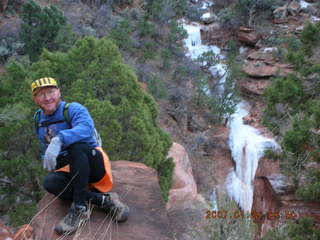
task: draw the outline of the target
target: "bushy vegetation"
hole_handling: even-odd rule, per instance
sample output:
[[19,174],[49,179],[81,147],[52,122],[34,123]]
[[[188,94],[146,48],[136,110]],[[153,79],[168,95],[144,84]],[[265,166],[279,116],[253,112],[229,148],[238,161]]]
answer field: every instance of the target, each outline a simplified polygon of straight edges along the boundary
[[53,6],[42,8],[32,0],[28,0],[23,6],[21,15],[22,21],[20,36],[20,38],[24,46],[23,48],[25,53],[29,55],[30,59],[33,61],[37,60],[39,55],[41,54],[43,47],[53,51],[57,47],[55,43],[55,39],[57,36],[59,31],[66,23],[66,19],[61,12],[57,8]]
[[[320,35],[320,24],[313,24],[307,23],[301,35],[301,43],[297,45],[297,48],[290,48],[286,59],[294,66],[295,72],[286,77],[278,77],[274,79],[272,85],[266,90],[265,94],[267,106],[264,116],[264,123],[275,133],[281,136],[282,142],[283,152],[280,157],[284,169],[289,170],[288,173],[298,176],[304,171],[306,164],[313,161],[319,162],[320,134],[319,135],[320,117],[320,113],[319,109],[320,105],[319,76],[319,65],[314,63],[313,58],[315,53],[314,50],[320,47],[319,39]],[[299,186],[296,194],[305,200],[312,201],[319,201],[319,193],[318,189],[320,181],[318,173],[312,172],[308,178],[313,180],[305,184],[298,183]],[[282,126],[284,122],[287,126]]]
[[[225,73],[217,78],[214,83],[210,82],[208,76],[200,74],[198,77],[196,88],[196,94],[194,100],[195,104],[199,107],[204,108],[208,108],[215,116],[217,123],[222,123],[226,122],[231,115],[235,112],[237,103],[239,102],[238,92],[234,82],[243,75],[240,68],[240,64],[236,61],[235,56],[237,56],[237,49],[235,43],[231,42],[229,45],[229,51],[226,60]],[[211,51],[204,54],[197,59],[201,64],[206,63],[206,68],[210,68],[220,61],[222,61]]]
[[293,121],[292,125],[292,129],[285,132],[283,139],[283,144],[286,151],[296,154],[298,154],[308,149],[308,144],[310,140],[310,136],[311,134],[310,129],[311,125],[309,119],[306,118],[299,120],[296,117]]
[[269,109],[272,109],[275,105],[275,104],[280,102],[285,103],[291,103],[294,108],[298,107],[298,106],[305,97],[304,89],[302,85],[301,79],[300,79],[296,76],[292,74],[285,78],[280,77],[273,80],[273,84],[272,87],[268,88],[265,93],[266,96]]
[[295,240],[316,240],[320,238],[320,230],[315,227],[314,224],[314,220],[310,218],[302,218],[304,219],[300,219],[298,223],[291,222],[286,226],[281,228],[277,228],[268,232],[263,238],[263,240]]
[[[235,201],[231,200],[225,196],[220,196],[218,201],[218,205],[216,210],[212,210],[208,209],[206,216],[207,224],[202,231],[207,235],[202,239],[215,240],[226,239],[241,240],[245,239],[247,240],[251,240],[255,239],[256,226],[253,220],[254,216],[252,217],[246,213],[242,212]],[[198,239],[197,236],[196,234],[195,239]]]
[[160,99],[164,98],[168,95],[166,87],[164,84],[164,82],[156,75],[154,74],[150,76],[150,78],[147,83],[148,88],[148,92],[149,92],[153,95],[155,99]]
[[162,61],[165,68],[167,69],[171,68],[171,61],[174,57],[173,56],[182,52],[182,48],[178,44],[186,35],[184,29],[176,22],[182,15],[178,12],[181,11],[180,5],[186,7],[191,4],[186,0],[177,0],[173,1],[163,0],[158,1],[148,0],[141,2],[142,9],[135,8],[124,10],[121,15],[111,18],[106,21],[106,25],[110,25],[107,34],[119,48],[124,55],[137,59],[137,63],[145,64],[149,61]]
[[219,16],[221,20],[227,27],[234,28],[241,26],[254,27],[257,23],[257,22],[261,23],[262,18],[264,20],[272,16],[272,12],[280,1],[276,0],[237,0],[233,4],[229,4],[224,8],[220,10]]
[[311,170],[310,168],[309,173],[307,176],[307,180],[309,184],[306,186],[302,186],[298,188],[296,193],[298,197],[300,197],[305,200],[308,201],[315,201],[319,200],[320,196],[320,170],[312,169]]

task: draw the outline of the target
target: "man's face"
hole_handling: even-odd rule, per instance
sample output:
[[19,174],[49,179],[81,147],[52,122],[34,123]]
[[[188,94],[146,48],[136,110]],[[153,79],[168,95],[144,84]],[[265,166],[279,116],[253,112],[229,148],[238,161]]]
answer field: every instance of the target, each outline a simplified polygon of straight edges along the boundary
[[44,87],[37,90],[36,89],[36,93],[33,97],[34,100],[37,105],[44,111],[45,115],[50,115],[54,113],[58,107],[61,100],[61,94],[59,89],[55,87]]

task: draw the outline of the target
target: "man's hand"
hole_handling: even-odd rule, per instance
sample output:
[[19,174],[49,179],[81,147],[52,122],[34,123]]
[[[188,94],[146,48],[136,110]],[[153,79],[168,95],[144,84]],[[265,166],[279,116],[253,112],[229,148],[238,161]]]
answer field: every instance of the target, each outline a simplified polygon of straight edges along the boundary
[[56,166],[56,159],[61,149],[62,143],[59,138],[60,137],[56,137],[52,138],[50,143],[46,150],[43,162],[43,167],[49,171],[54,170]]

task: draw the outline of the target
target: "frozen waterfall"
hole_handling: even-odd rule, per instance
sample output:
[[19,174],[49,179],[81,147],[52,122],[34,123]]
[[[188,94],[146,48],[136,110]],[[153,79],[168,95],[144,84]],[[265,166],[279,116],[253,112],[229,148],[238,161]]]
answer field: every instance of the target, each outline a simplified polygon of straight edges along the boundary
[[231,120],[229,122],[230,133],[229,138],[229,145],[232,153],[232,157],[235,162],[235,169],[230,172],[227,178],[227,187],[228,193],[239,205],[244,211],[251,211],[253,200],[253,183],[259,160],[263,155],[265,150],[271,148],[276,150],[279,146],[273,139],[262,136],[260,132],[252,126],[244,124],[242,119],[249,113],[245,110],[246,104],[245,102],[240,102],[237,107],[237,111],[231,116]]
[[[242,102],[238,104],[236,112],[231,117],[229,123],[230,132],[229,139],[229,144],[235,164],[235,169],[231,169],[226,181],[227,189],[229,196],[237,202],[244,211],[251,211],[253,200],[253,183],[259,160],[263,155],[266,148],[278,148],[278,144],[272,139],[262,136],[258,130],[251,126],[244,124],[242,118],[249,113],[245,110],[246,102]],[[220,48],[216,46],[203,45],[201,39],[200,31],[201,25],[198,23],[187,23],[182,19],[181,24],[188,33],[188,37],[184,40],[185,46],[188,49],[187,56],[194,60],[206,52],[212,51],[216,54],[220,54],[222,60]],[[216,74],[223,75],[226,71],[226,64],[220,63],[209,69],[212,75]],[[216,201],[215,190],[211,197],[215,209],[216,207]],[[221,86],[225,79],[224,77],[220,81]]]

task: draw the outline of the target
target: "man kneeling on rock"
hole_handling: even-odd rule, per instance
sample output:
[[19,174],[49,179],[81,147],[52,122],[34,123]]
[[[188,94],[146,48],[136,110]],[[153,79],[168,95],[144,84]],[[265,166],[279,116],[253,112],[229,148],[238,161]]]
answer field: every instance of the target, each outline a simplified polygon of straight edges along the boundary
[[113,183],[111,169],[108,157],[101,147],[98,136],[95,129],[93,120],[88,111],[84,106],[78,103],[67,103],[61,100],[61,93],[59,88],[55,79],[49,77],[45,77],[34,81],[31,85],[33,98],[34,102],[41,108],[35,114],[34,118],[37,134],[41,144],[41,150],[43,163],[43,167],[51,172],[46,177],[44,183],[44,188],[50,193],[64,200],[73,201],[68,213],[55,227],[55,231],[59,234],[70,234],[74,232],[89,219],[89,209],[88,204],[91,203],[97,206],[107,213],[112,219],[118,222],[122,222],[127,220],[129,214],[129,210],[128,206],[121,202],[118,195],[111,191]]

